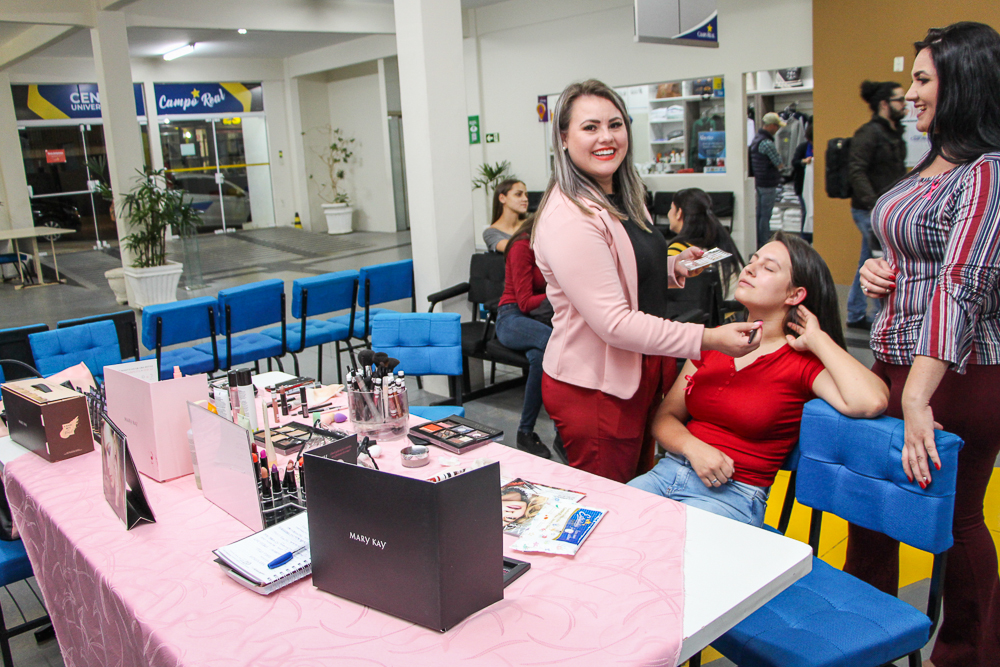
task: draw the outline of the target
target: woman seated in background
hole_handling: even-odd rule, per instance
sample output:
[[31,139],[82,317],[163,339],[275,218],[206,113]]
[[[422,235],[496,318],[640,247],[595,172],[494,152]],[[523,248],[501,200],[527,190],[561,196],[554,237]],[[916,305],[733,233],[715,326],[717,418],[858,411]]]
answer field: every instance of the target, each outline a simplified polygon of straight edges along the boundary
[[483,238],[490,252],[504,252],[511,237],[517,230],[526,217],[528,208],[528,198],[525,184],[517,179],[507,179],[498,184],[494,191],[492,217],[492,224],[483,231]]
[[835,288],[829,269],[816,251],[799,237],[778,232],[771,241],[758,250],[741,273],[734,297],[747,308],[762,337],[759,348],[738,359],[713,351],[705,351],[700,361],[688,361],[655,416],[652,432],[667,453],[651,471],[632,480],[630,485],[758,527],[762,526],[770,485],[797,441],[804,403],[819,396],[844,415],[871,419],[886,409],[888,397],[887,385],[846,351]]
[[714,214],[710,196],[703,190],[696,188],[690,188],[675,192],[668,215],[669,227],[676,235],[668,248],[668,256],[678,255],[686,249],[693,246],[708,250],[717,247],[733,255],[719,264],[724,291],[727,291],[733,277],[738,274],[744,263],[729,233]]
[[546,298],[546,283],[535,262],[535,256],[529,242],[536,218],[532,217],[522,224],[507,243],[505,255],[505,291],[499,303],[496,332],[499,342],[508,348],[524,352],[530,362],[521,417],[516,436],[516,444],[519,449],[549,459],[550,451],[533,430],[542,405],[542,363],[547,343],[552,332],[551,319],[552,310]]

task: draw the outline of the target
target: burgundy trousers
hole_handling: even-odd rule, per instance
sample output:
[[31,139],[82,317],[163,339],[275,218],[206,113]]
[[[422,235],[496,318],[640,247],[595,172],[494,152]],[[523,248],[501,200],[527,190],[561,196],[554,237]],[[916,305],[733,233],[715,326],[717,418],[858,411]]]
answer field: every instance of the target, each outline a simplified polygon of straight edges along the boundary
[[[984,499],[1000,446],[1000,366],[969,366],[965,376],[948,371],[931,400],[934,417],[945,429],[963,438],[965,444],[959,455],[953,529],[954,544],[948,553],[944,582],[943,620],[931,658],[936,667],[985,667],[1000,664],[1000,580],[996,547],[984,519]],[[892,595],[898,593],[899,550],[897,542],[881,534],[850,524],[845,571]],[[909,367],[876,362],[872,370],[886,382],[891,390],[887,415],[902,418],[901,398]]]
[[583,388],[554,379],[547,374],[543,375],[542,384],[543,402],[562,439],[570,466],[624,483],[653,468],[655,444],[650,432],[650,425],[664,393],[670,388],[676,375],[676,360],[668,357],[644,356],[639,388],[630,399],[622,399],[594,389]]

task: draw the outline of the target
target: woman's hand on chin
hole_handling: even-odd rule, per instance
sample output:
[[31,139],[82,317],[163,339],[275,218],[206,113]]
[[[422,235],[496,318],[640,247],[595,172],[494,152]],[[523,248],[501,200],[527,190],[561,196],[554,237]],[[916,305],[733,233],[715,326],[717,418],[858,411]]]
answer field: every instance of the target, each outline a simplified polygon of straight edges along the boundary
[[753,330],[758,329],[761,325],[755,322],[737,322],[713,328],[705,328],[703,334],[702,349],[719,351],[733,357],[741,357],[757,349],[761,343],[764,336],[757,334],[750,341],[750,334]]
[[812,312],[800,304],[796,309],[793,318],[789,321],[788,325],[798,336],[786,335],[789,346],[799,352],[812,351],[817,338],[827,335],[820,326],[818,319]]

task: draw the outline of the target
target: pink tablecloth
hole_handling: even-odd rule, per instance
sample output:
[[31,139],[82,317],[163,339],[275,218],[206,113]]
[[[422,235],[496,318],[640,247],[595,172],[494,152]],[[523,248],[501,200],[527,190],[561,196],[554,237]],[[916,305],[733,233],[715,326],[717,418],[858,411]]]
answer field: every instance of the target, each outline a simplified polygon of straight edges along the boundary
[[[5,466],[7,493],[51,615],[67,666],[119,667],[194,665],[228,666],[473,665],[676,665],[682,640],[685,512],[679,504],[499,445],[491,445],[464,456],[500,460],[503,475],[586,492],[585,505],[612,510],[573,558],[512,552],[513,538],[505,537],[505,553],[531,562],[531,569],[506,589],[504,598],[443,635],[314,589],[309,577],[265,598],[230,580],[213,561],[212,549],[245,536],[251,531],[203,498],[191,476],[161,484],[142,478],[158,522],[125,532],[102,495],[99,451],[52,465],[28,453]],[[383,468],[399,473],[398,443],[384,443]],[[426,478],[442,469],[436,460],[416,472]]]

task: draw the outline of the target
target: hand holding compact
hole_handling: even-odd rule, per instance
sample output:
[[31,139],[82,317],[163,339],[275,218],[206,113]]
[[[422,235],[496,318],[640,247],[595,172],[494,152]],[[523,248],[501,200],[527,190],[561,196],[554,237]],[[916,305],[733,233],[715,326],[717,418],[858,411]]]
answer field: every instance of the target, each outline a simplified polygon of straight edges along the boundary
[[695,260],[701,258],[704,253],[704,249],[692,246],[678,254],[674,265],[675,269],[675,273],[677,277],[694,277],[702,273],[704,267],[693,270],[690,270],[682,263],[687,260]]

